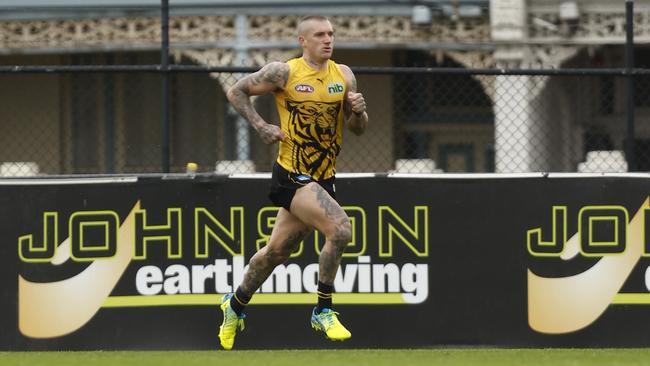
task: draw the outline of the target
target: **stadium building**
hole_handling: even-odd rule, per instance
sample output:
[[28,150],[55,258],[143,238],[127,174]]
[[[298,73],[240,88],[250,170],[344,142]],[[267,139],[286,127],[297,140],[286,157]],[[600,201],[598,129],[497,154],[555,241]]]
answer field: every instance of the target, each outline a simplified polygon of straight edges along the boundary
[[[171,63],[181,65],[226,66],[260,66],[270,61],[285,60],[299,55],[294,27],[301,16],[318,12],[332,17],[336,32],[335,60],[353,67],[435,67],[477,69],[584,69],[621,68],[625,66],[625,4],[606,0],[574,1],[546,0],[425,0],[421,1],[383,0],[332,1],[171,0],[169,26]],[[587,171],[603,157],[588,152],[608,151],[607,169],[627,171],[626,161],[618,152],[625,151],[625,77],[536,76],[496,77],[491,75],[384,73],[357,72],[358,85],[368,101],[372,128],[361,138],[348,133],[338,168],[340,172],[378,171],[467,172]],[[0,160],[10,175],[13,164],[21,164],[18,175],[37,174],[160,172],[161,105],[160,76],[152,72],[90,72],[86,73],[0,73],[0,119],[4,128],[0,138]],[[0,65],[150,65],[160,63],[161,11],[158,0],[55,0],[7,0],[0,2]],[[177,72],[171,74],[171,170],[182,171],[189,160],[222,171],[269,171],[274,154],[229,107],[224,92],[237,79],[237,73]],[[636,160],[638,170],[650,170],[650,126],[642,122],[650,118],[650,83],[643,77],[636,82]],[[650,7],[648,1],[635,2],[635,67],[650,67]],[[255,101],[260,113],[274,120],[273,98],[261,97]]]

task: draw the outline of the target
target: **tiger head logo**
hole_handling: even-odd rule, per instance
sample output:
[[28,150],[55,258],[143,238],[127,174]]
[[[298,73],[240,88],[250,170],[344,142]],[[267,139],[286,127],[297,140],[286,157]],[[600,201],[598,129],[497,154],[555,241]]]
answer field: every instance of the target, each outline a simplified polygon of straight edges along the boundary
[[294,163],[297,169],[310,174],[316,178],[334,164],[334,160],[340,150],[337,138],[338,118],[342,106],[341,102],[324,102],[310,101],[296,102],[287,100],[286,105],[287,109],[290,113],[290,121],[289,126],[296,148],[294,152]]
[[336,135],[337,124],[337,120],[341,107],[341,102],[330,103],[310,101],[300,102],[287,101],[287,109],[290,113],[291,124],[293,132],[304,140],[315,141],[322,145],[326,149]]

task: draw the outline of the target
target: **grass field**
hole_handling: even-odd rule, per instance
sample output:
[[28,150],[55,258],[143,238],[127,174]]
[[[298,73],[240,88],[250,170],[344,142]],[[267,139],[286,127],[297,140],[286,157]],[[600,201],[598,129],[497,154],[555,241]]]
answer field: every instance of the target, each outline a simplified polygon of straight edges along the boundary
[[650,361],[650,349],[533,349],[442,348],[436,349],[392,350],[287,350],[251,351],[176,351],[160,352],[130,351],[110,352],[106,351],[90,352],[0,352],[0,365],[61,365],[72,366],[107,365],[128,366],[133,365],[180,366],[207,365],[308,366],[325,365],[396,366],[425,365],[458,366],[474,365],[485,366],[575,366],[579,365],[598,366],[609,366],[648,365]]

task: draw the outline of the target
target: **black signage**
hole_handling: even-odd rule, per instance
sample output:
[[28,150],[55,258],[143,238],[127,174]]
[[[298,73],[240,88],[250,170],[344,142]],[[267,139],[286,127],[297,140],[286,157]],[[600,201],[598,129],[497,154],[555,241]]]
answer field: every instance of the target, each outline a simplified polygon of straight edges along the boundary
[[[313,348],[420,347],[444,345],[475,345],[529,347],[637,347],[650,345],[645,319],[650,318],[650,230],[644,230],[650,219],[646,179],[635,177],[582,177],[400,178],[379,176],[337,179],[337,195],[353,226],[353,239],[345,253],[335,284],[334,306],[353,335],[349,341],[333,344],[309,327],[310,312],[316,301],[318,258],[325,237],[315,232],[305,239],[287,262],[277,267],[247,307],[246,329],[237,336],[235,348]],[[0,303],[1,316],[0,349],[11,350],[107,349],[217,349],[221,297],[240,283],[250,257],[268,241],[277,211],[266,198],[268,179],[204,177],[163,177],[61,180],[13,180],[0,183],[1,292]]]

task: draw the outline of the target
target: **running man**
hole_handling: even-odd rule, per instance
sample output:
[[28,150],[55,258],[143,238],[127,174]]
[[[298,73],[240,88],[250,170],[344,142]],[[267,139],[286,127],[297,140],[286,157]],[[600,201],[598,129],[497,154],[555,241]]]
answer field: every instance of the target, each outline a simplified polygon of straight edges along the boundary
[[[221,345],[226,349],[232,349],[237,330],[244,327],[244,309],[255,292],[271,274],[276,266],[285,262],[305,236],[315,228],[327,238],[319,258],[318,301],[311,314],[311,326],[331,340],[347,340],[352,334],[341,324],[332,306],[333,285],[342,254],[351,239],[351,227],[349,218],[335,199],[335,185],[336,159],[341,147],[343,126],[347,125],[348,129],[359,136],[364,132],[368,123],[365,101],[362,94],[357,92],[357,83],[354,75],[348,66],[331,61],[334,43],[334,32],[331,22],[324,16],[307,16],[300,20],[297,27],[299,43],[303,51],[302,57],[283,62],[271,62],[256,72],[241,79],[228,90],[227,97],[236,110],[251,124],[266,144],[279,143],[279,154],[273,168],[269,199],[280,208],[268,243],[251,258],[242,282],[233,294],[223,296],[221,307],[224,317],[219,333]],[[274,92],[281,122],[280,126],[267,123],[253,108],[250,96]]]

